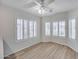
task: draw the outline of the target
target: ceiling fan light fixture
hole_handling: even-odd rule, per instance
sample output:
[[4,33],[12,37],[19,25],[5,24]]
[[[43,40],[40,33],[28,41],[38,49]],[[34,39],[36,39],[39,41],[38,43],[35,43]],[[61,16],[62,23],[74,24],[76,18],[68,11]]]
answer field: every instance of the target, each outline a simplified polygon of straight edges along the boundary
[[46,10],[42,8],[41,8],[38,10],[39,14],[44,15],[46,12]]
[[40,7],[40,9],[38,9],[39,14],[43,15],[52,13],[53,11],[54,10],[44,7]]
[[45,8],[44,8],[40,6],[35,6],[34,9],[37,10],[38,13],[42,15],[45,14],[46,14],[46,12]]
[[[50,7],[45,6],[45,5],[44,1],[46,0],[41,0],[41,4],[36,6],[35,7],[35,8],[38,12],[40,15],[44,15],[47,14],[52,13],[52,9],[48,8]],[[39,3],[38,2],[38,4],[39,4]]]

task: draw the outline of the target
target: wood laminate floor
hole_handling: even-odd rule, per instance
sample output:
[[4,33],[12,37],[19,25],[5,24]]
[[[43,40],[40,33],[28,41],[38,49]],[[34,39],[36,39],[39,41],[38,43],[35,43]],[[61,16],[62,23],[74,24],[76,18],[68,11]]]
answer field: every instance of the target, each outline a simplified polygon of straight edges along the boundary
[[41,43],[37,45],[27,51],[27,49],[24,49],[24,50],[17,53],[16,53],[15,57],[5,58],[6,59],[77,59],[77,53],[70,48],[59,44],[53,43]]

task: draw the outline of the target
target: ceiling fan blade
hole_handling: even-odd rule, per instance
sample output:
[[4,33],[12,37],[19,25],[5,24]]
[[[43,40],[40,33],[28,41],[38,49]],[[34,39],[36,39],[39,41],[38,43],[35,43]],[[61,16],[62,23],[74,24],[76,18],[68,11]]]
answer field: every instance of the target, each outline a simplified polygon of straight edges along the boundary
[[33,1],[39,6],[41,6],[41,2],[40,4],[37,0]]
[[48,12],[50,13],[53,12],[53,9],[52,9],[48,7],[43,8]]
[[34,0],[41,5],[47,6],[54,2],[56,0]]
[[49,5],[55,1],[56,0],[45,0],[44,4],[45,2],[45,5]]
[[40,4],[45,0],[34,0]]
[[23,6],[26,8],[31,8],[37,5],[36,3],[32,1],[33,2],[28,3]]

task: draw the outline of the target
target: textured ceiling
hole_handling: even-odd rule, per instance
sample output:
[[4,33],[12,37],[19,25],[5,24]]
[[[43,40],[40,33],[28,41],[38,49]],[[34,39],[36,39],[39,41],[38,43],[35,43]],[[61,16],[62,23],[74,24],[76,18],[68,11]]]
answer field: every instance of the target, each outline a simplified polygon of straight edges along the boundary
[[[45,14],[45,16],[48,15],[54,14],[60,12],[71,10],[77,8],[78,0],[55,0],[51,5],[50,3],[49,8],[53,9],[53,12],[51,13]],[[34,0],[2,0],[1,2],[6,5],[13,7],[18,8],[22,10],[36,15],[40,15],[36,9],[34,8],[26,8],[25,5],[30,2]]]

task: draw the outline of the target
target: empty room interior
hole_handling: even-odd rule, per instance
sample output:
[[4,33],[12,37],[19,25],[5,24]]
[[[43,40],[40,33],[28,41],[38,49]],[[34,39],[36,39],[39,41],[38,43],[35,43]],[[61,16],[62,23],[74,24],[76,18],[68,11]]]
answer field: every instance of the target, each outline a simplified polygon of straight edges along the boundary
[[78,59],[78,0],[0,0],[0,59]]

